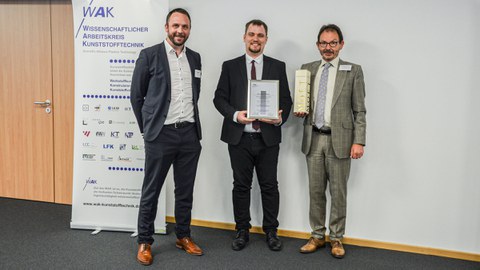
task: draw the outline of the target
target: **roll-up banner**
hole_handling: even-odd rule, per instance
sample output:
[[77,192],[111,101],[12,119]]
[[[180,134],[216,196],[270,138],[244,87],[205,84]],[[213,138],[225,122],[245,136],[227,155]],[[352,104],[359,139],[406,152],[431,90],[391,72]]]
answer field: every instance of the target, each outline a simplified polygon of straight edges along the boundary
[[[75,113],[73,198],[71,228],[82,229],[124,231],[136,232],[139,203],[144,173],[145,156],[143,139],[140,132],[130,104],[130,86],[135,63],[140,51],[145,48],[161,42],[165,38],[164,19],[168,11],[168,0],[73,0],[75,52]],[[166,198],[164,188],[160,196],[155,227],[155,233],[165,233]]]

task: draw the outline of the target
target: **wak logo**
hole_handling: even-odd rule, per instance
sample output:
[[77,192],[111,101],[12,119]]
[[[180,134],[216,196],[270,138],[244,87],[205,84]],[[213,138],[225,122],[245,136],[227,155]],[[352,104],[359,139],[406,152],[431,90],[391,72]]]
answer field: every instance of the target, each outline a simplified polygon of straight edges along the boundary
[[86,185],[93,184],[97,184],[97,180],[96,179],[92,179],[90,176],[88,179],[86,179],[84,188],[82,189],[85,190],[85,188],[88,186]]
[[112,12],[113,8],[114,7],[95,7],[90,6],[86,7],[83,7],[83,13],[84,17],[101,17],[105,18],[110,17],[115,17]]
[[83,133],[86,137],[90,137],[89,136],[91,132],[89,131],[83,131]]
[[[79,33],[86,19],[91,18],[113,18],[115,17],[112,11],[113,11],[113,7],[103,6],[92,6],[93,1],[95,0],[88,0],[89,2],[88,6],[83,6],[83,18],[77,31],[75,35],[75,38],[77,38]],[[89,27],[87,26],[83,26],[87,28]]]

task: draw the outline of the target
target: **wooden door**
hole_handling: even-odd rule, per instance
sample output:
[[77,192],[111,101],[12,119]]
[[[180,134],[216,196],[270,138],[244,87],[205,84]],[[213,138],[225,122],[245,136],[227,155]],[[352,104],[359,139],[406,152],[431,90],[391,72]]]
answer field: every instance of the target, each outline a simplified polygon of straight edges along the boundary
[[51,0],[51,15],[52,47],[53,55],[52,53],[53,87],[53,97],[55,105],[54,116],[54,144],[55,176],[54,180],[55,198],[55,203],[72,204],[73,174],[73,158],[74,116],[74,46],[73,13],[71,0]]
[[[53,99],[52,88],[52,56],[50,16],[50,1],[32,1],[24,0],[8,1],[0,0],[0,7],[0,123],[0,196],[50,202],[54,202],[54,176],[53,113],[46,113],[46,107],[33,104],[37,101],[41,102]],[[54,103],[50,107],[55,110]]]

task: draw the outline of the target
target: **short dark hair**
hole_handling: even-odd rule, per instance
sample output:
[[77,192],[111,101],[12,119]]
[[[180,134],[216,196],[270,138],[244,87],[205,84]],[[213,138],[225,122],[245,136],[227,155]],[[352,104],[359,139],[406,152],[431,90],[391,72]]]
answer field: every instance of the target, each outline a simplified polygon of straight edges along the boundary
[[326,24],[328,25],[323,25],[320,30],[317,37],[317,42],[319,42],[320,36],[323,32],[328,31],[334,31],[338,34],[339,38],[339,42],[342,42],[343,40],[343,35],[341,30],[337,25],[333,24]]
[[265,30],[267,37],[268,35],[268,27],[264,21],[258,19],[254,19],[246,23],[245,28],[245,33],[246,35],[249,26],[252,25],[263,26]]
[[168,14],[166,18],[166,24],[168,25],[169,20],[172,14],[175,13],[180,13],[186,15],[188,18],[191,26],[191,19],[189,14],[185,9],[181,8],[176,8],[172,10],[168,13]]

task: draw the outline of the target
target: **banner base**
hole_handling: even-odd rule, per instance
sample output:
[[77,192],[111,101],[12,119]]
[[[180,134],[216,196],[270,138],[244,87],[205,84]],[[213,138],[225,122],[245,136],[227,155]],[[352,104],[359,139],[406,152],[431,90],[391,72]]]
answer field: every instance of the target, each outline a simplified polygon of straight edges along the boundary
[[[70,222],[70,228],[73,229],[93,230],[93,231],[98,233],[101,231],[112,231],[129,232],[133,232],[132,237],[134,237],[133,234],[137,235],[137,231],[136,233],[137,228],[135,227],[121,226],[117,224],[113,225],[95,225],[90,223],[86,224]],[[166,226],[166,222],[163,226],[158,227],[157,223],[155,226],[158,228],[155,228],[155,234],[167,234]]]

